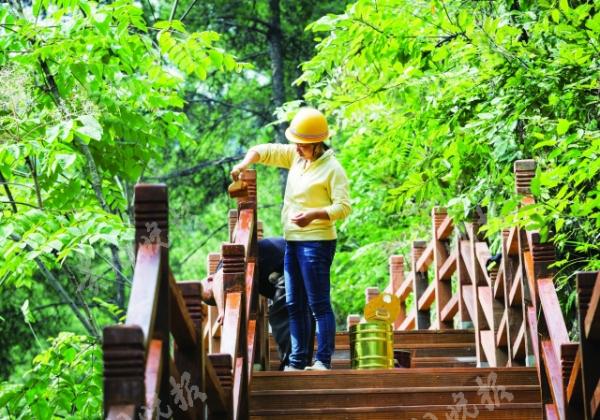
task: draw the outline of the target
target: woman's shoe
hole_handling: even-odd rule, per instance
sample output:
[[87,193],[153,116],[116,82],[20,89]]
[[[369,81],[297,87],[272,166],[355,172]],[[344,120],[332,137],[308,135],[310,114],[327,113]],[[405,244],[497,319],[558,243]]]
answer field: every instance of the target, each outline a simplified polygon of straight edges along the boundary
[[312,366],[309,366],[304,369],[307,370],[317,370],[321,371],[326,370],[330,370],[330,368],[320,361],[317,360]]
[[284,368],[284,371],[303,371],[304,369],[295,368],[295,367],[290,365],[286,365]]

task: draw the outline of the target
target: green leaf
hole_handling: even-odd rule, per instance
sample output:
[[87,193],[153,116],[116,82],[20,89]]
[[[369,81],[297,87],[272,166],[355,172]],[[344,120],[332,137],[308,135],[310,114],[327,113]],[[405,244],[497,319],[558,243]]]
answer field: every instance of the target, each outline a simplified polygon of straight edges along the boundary
[[185,33],[187,32],[184,25],[181,21],[177,20],[172,20],[171,23],[171,27],[176,30],[180,32]]
[[26,323],[31,323],[35,321],[35,320],[32,314],[29,309],[29,301],[27,298],[22,305],[20,309]]
[[558,135],[563,135],[568,131],[571,124],[572,123],[567,120],[563,119],[559,119],[558,122],[556,130]]
[[587,20],[586,23],[586,27],[598,34],[600,33],[600,13],[595,13],[595,15]]
[[152,26],[156,29],[167,29],[171,27],[171,22],[165,20],[163,21],[158,21]]
[[33,3],[32,11],[34,16],[37,17],[38,17],[42,6],[42,0],[34,0]]
[[556,145],[557,141],[556,139],[546,139],[546,140],[536,143],[534,147],[534,150],[539,149],[545,147],[553,147]]
[[101,140],[103,131],[102,127],[95,118],[91,115],[81,115],[78,119],[83,125],[79,127],[74,131],[79,135],[95,140]]

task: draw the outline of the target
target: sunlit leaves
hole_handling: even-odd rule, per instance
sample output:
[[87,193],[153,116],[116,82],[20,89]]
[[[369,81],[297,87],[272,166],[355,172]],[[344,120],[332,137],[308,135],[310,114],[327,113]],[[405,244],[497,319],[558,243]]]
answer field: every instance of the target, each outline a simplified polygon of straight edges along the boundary
[[[188,33],[180,21],[158,22],[152,33],[148,33],[141,8],[128,0],[99,4],[74,0],[43,0],[34,2],[31,12],[38,18],[31,20],[6,5],[0,5],[0,19],[12,26],[1,30],[0,63],[11,63],[0,70],[0,132],[7,141],[0,142],[0,170],[8,183],[1,190],[3,204],[0,226],[12,229],[16,235],[2,243],[0,278],[25,284],[30,281],[28,274],[36,269],[37,261],[53,266],[79,254],[93,257],[97,252],[94,248],[120,243],[128,222],[114,215],[126,208],[127,202],[120,180],[135,182],[149,161],[162,155],[159,151],[169,141],[192,140],[185,128],[187,121],[181,110],[184,106],[183,85],[187,74],[205,78],[209,71],[241,69],[234,58],[217,47],[219,35],[213,32]],[[109,213],[103,208],[91,186],[90,162],[100,171],[104,199],[109,207]],[[93,162],[81,150],[81,143],[89,146]],[[153,38],[157,31],[162,51],[155,47]]]
[[[54,334],[59,328],[72,329],[81,327],[70,312],[85,311],[89,323],[117,314],[115,290],[125,285],[116,273],[121,271],[126,279],[131,269],[130,206],[132,187],[150,163],[160,166],[166,145],[196,142],[191,124],[183,112],[185,83],[222,70],[237,70],[243,67],[219,47],[217,33],[186,33],[182,22],[173,21],[163,30],[173,34],[171,50],[178,53],[176,60],[157,46],[156,36],[161,30],[147,27],[140,5],[130,0],[98,3],[78,0],[35,0],[29,7],[27,2],[0,4],[0,215],[0,286],[4,301],[1,309],[20,309],[27,322],[33,322],[33,316],[46,322],[44,307],[56,309],[59,326],[33,325],[38,334]],[[100,361],[99,349],[88,338],[62,334],[36,359],[33,369],[24,377],[15,375],[20,385],[0,385],[0,405],[3,413],[28,418],[94,418],[101,412]],[[13,353],[24,353],[21,345],[28,342],[5,337],[8,323],[4,323],[2,343],[7,355],[2,361],[14,358]],[[100,288],[94,277],[92,287],[82,287],[93,275],[99,275],[106,289]],[[202,66],[203,74],[189,67]]]
[[[591,245],[600,240],[599,175],[598,127],[599,15],[590,3],[576,5],[572,2],[521,3],[517,11],[501,2],[468,4],[458,1],[407,2],[403,0],[363,1],[349,5],[345,14],[324,17],[309,27],[322,39],[315,57],[303,65],[304,71],[298,82],[306,83],[308,98],[329,112],[338,127],[337,144],[342,146],[340,156],[359,188],[356,213],[376,195],[389,217],[418,218],[417,224],[426,226],[430,207],[443,204],[455,219],[469,217],[479,206],[488,210],[490,242],[502,228],[515,223],[540,231],[545,239],[553,238],[562,257],[582,253],[569,269],[598,267],[600,260]],[[519,197],[514,194],[513,161],[534,157],[539,169],[531,187],[538,203],[518,210]],[[414,225],[389,225],[398,234],[422,240]],[[375,224],[362,222],[351,230],[359,238]],[[373,191],[387,190],[383,199]]]
[[[102,359],[100,346],[89,338],[69,333],[62,333],[51,341],[49,347],[36,356],[30,369],[25,373],[22,384],[15,384],[2,383],[0,387],[0,406],[12,414],[18,414],[20,418],[43,418],[66,417],[80,419],[96,418],[102,410],[101,367]],[[25,305],[25,313],[30,309]]]
[[211,31],[200,32],[189,34],[181,22],[177,21],[160,21],[153,26],[160,31],[157,37],[161,51],[166,56],[180,69],[188,74],[193,74],[202,80],[206,79],[208,72],[214,69],[225,70],[230,71],[234,69],[238,71],[249,66],[244,64],[237,64],[232,56],[220,49],[215,47],[215,43],[219,40],[219,35]]

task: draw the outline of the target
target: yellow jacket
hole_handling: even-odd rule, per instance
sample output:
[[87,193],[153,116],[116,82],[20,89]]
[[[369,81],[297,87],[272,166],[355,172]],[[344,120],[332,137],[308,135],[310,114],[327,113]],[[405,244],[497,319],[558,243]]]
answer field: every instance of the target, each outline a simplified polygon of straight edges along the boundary
[[[259,154],[259,163],[289,169],[282,212],[282,223],[284,231],[284,238],[289,241],[332,240],[337,238],[335,226],[335,221],[347,217],[351,211],[348,190],[348,180],[344,170],[330,149],[313,162],[306,161],[296,153],[296,146],[280,144],[262,144],[250,148]],[[295,214],[315,209],[324,209],[328,214],[330,220],[315,219],[303,229],[290,221]]]

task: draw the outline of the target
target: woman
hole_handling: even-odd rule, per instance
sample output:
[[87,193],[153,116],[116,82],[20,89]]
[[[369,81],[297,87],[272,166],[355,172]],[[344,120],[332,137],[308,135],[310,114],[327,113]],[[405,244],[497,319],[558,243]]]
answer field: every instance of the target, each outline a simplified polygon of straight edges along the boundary
[[[296,115],[285,133],[287,138],[293,145],[265,144],[252,147],[243,160],[232,169],[231,176],[236,181],[241,172],[253,162],[289,169],[282,213],[282,221],[286,243],[284,266],[286,301],[290,319],[291,352],[286,370],[326,370],[331,368],[331,358],[335,345],[335,320],[331,305],[330,292],[330,267],[335,253],[336,239],[335,221],[347,217],[351,211],[348,193],[348,182],[345,172],[328,146],[323,143],[329,136],[327,121],[321,112],[312,108],[302,108]],[[311,322],[309,309],[316,320],[316,333],[318,345],[314,365],[306,367],[311,361],[307,360]]]

